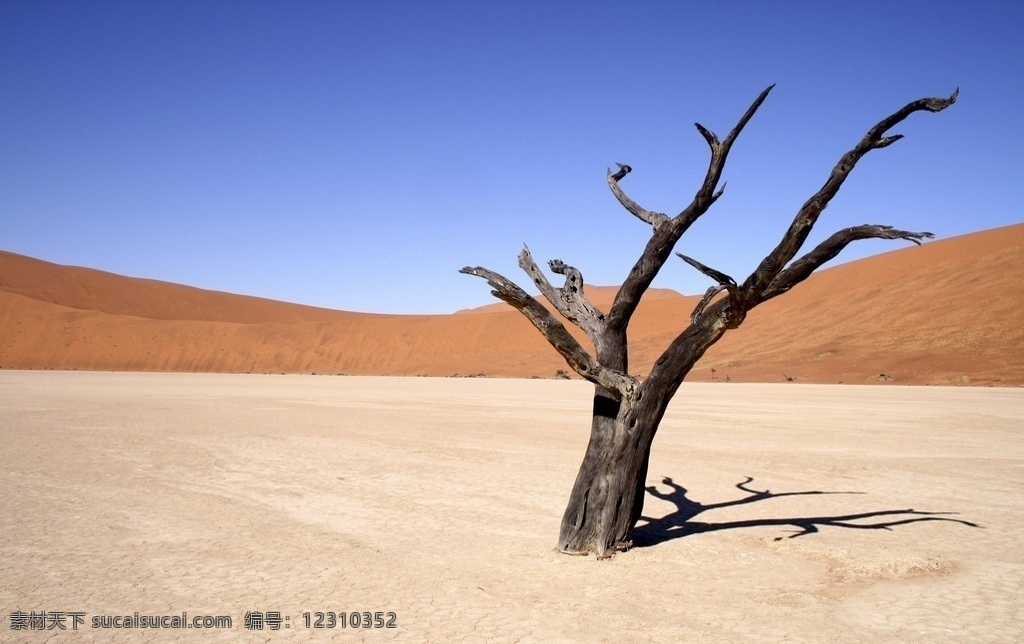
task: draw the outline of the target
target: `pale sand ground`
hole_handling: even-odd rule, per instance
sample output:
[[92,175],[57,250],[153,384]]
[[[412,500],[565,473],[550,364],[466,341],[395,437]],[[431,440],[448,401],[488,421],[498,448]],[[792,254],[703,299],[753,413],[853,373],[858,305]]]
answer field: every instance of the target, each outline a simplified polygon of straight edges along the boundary
[[[707,510],[692,519],[714,529],[641,547],[607,561],[563,556],[553,549],[562,510],[587,440],[590,387],[580,382],[339,377],[13,372],[0,372],[0,570],[0,639],[12,639],[10,611],[83,611],[88,622],[77,634],[19,633],[22,641],[327,641],[331,639],[420,641],[897,642],[1007,642],[1024,640],[1024,390],[786,385],[689,384],[683,386],[654,446],[651,484],[671,476],[692,501],[710,505],[750,497],[736,484],[781,495]],[[88,628],[92,615],[135,613],[232,614],[234,631],[106,631]],[[398,629],[341,633],[303,629],[302,611],[395,611]],[[289,631],[247,633],[240,627],[246,610],[276,610],[292,617]],[[678,507],[650,496],[645,514],[661,519]],[[896,522],[890,530],[853,527]],[[950,515],[910,515],[907,508]],[[818,531],[794,538],[804,525]]]

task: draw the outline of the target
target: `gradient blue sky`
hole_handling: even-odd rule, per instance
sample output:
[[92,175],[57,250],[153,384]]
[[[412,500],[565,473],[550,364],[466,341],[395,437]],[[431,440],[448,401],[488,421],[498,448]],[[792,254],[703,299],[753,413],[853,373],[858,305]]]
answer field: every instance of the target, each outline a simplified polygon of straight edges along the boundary
[[[697,121],[724,136],[764,86],[778,85],[739,139],[726,169],[727,192],[676,248],[740,279],[774,246],[803,201],[819,187],[838,158],[878,120],[914,99],[962,90],[957,104],[941,114],[918,114],[895,130],[907,138],[864,159],[821,220],[811,243],[844,226],[878,222],[946,237],[1024,221],[1024,2],[540,2],[330,2],[190,1],[64,2],[2,0],[0,18],[0,249],[61,263],[331,308],[372,312],[443,313],[493,302],[484,281],[456,272],[464,265],[484,265],[525,283],[515,257],[525,241],[539,261],[557,257],[579,268],[589,284],[619,284],[640,252],[650,230],[618,206],[605,185],[605,168],[621,161],[635,168],[622,187],[644,207],[674,214],[688,203],[703,176],[709,152],[692,123]],[[654,285],[690,293],[703,292],[709,281],[679,261],[668,264]],[[898,248],[903,242],[866,242],[842,257],[848,259]]]

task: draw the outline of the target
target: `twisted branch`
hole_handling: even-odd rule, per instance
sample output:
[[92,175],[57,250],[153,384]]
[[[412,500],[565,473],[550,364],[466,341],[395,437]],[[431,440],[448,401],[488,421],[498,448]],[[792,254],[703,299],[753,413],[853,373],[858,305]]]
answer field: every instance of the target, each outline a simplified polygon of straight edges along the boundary
[[591,303],[585,291],[582,273],[574,267],[564,264],[560,259],[549,260],[549,268],[556,274],[562,275],[566,278],[560,293],[561,299],[579,322],[579,326],[586,331],[593,339],[593,335],[600,330],[600,324],[604,319],[604,314]]

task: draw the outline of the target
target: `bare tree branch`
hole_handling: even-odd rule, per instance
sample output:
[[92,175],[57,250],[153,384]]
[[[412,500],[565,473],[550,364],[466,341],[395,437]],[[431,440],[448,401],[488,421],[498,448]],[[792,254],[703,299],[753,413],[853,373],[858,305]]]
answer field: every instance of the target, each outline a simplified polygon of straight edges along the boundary
[[723,182],[721,187],[712,195],[710,205],[711,205],[715,202],[724,194],[727,182]]
[[696,260],[680,253],[676,253],[681,259],[705,275],[716,281],[717,285],[709,288],[690,316],[691,324],[697,325],[698,320],[712,300],[721,292],[728,292],[730,298],[735,299],[739,295],[736,282],[731,276],[711,268]]
[[613,174],[609,168],[607,175],[607,182],[614,195],[623,207],[635,216],[656,229],[669,221],[668,216],[662,213],[644,209],[626,195],[622,190],[618,182],[633,170],[626,164],[617,163],[619,170]]
[[676,254],[684,261],[695,268],[703,274],[714,280],[720,285],[725,285],[738,286],[733,278],[728,275],[707,266],[694,259],[677,252]]
[[[653,234],[616,295],[608,316],[609,328],[618,333],[623,334],[642,297],[662,267],[680,238],[686,231],[723,193],[724,187],[716,191],[727,157],[735,140],[774,87],[774,84],[761,92],[732,129],[724,141],[719,141],[717,136],[699,124],[694,124],[707,142],[711,150],[711,156],[705,178],[690,204],[665,226],[656,226]],[[619,172],[626,172],[625,167]]]
[[591,326],[594,333],[587,332],[592,336],[601,330],[605,315],[591,303],[585,291],[583,278],[581,272],[574,267],[564,264],[560,259],[549,260],[549,266],[553,273],[562,275],[566,278],[561,291],[561,298],[566,305],[584,324],[580,327],[587,331]]
[[591,304],[583,289],[583,279],[580,271],[556,259],[548,263],[552,271],[567,277],[562,289],[557,289],[551,284],[533,259],[528,247],[524,246],[519,256],[519,265],[527,274],[545,297],[561,315],[586,332],[593,342],[603,327],[604,314]]
[[[865,138],[876,142],[885,141],[882,135],[894,126],[904,120],[910,115],[918,111],[939,112],[954,104],[958,96],[959,88],[957,88],[949,98],[927,98],[919,99],[908,104],[893,114],[885,118],[869,131]],[[903,135],[897,135],[889,138],[900,139]],[[883,142],[883,147],[894,141]]]
[[859,160],[872,150],[886,147],[900,139],[902,135],[884,136],[887,131],[917,111],[940,112],[955,102],[958,95],[958,89],[948,98],[926,98],[911,102],[896,112],[880,121],[870,129],[857,145],[843,156],[833,169],[827,181],[799,210],[791,225],[776,248],[764,258],[755,271],[747,278],[742,287],[748,300],[760,299],[761,294],[798,252],[822,212],[837,193]]
[[862,225],[844,229],[837,232],[779,273],[759,297],[758,301],[765,301],[786,292],[809,277],[818,268],[835,257],[850,243],[857,240],[874,238],[881,239],[904,239],[920,245],[922,239],[935,237],[931,232],[914,232],[899,230],[883,225]]
[[717,136],[699,123],[694,123],[695,127],[704,138],[708,144],[713,153],[721,146],[720,142]]
[[561,297],[560,292],[553,286],[533,259],[528,247],[525,244],[518,257],[518,264],[524,270],[541,293],[565,318],[579,325]]
[[697,122],[695,126],[708,143],[712,153],[705,179],[690,205],[677,215],[673,223],[682,227],[681,235],[694,221],[705,213],[707,209],[724,191],[724,187],[716,193],[715,189],[721,176],[728,155],[734,142],[773,88],[774,84],[761,92],[727,136],[725,140],[720,142],[716,135]]
[[477,276],[485,279],[492,288],[492,294],[521,312],[541,333],[566,361],[570,367],[585,379],[609,391],[619,399],[630,396],[638,384],[637,380],[628,374],[602,366],[592,357],[553,315],[535,299],[510,280],[495,272],[482,267],[468,267],[461,268],[460,273]]

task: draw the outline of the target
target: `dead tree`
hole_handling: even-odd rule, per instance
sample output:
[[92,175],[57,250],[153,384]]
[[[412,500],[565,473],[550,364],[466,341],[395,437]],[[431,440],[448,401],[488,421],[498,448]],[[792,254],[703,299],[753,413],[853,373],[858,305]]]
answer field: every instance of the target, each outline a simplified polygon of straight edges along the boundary
[[699,123],[694,125],[710,147],[710,161],[705,177],[689,205],[673,217],[641,207],[623,192],[619,183],[632,169],[623,163],[606,175],[609,188],[624,208],[653,229],[650,240],[618,290],[608,313],[598,310],[585,295],[581,271],[558,260],[549,261],[551,271],[566,278],[560,289],[552,285],[524,246],[518,264],[559,314],[583,330],[592,342],[596,354],[592,356],[548,309],[506,277],[482,267],[464,267],[460,272],[484,278],[493,289],[492,293],[524,314],[578,374],[595,385],[590,440],[562,520],[558,548],[565,553],[605,556],[630,547],[629,535],[641,514],[651,445],[670,400],[697,360],[727,331],[738,327],[752,308],[793,288],[853,241],[867,238],[902,239],[919,244],[921,239],[934,236],[928,232],[909,232],[882,225],[860,225],[840,230],[801,257],[795,259],[817,220],[859,161],[870,151],[886,147],[903,137],[886,133],[916,111],[939,112],[955,102],[958,91],[948,98],[926,98],[912,102],[879,122],[835,165],[824,185],[803,204],[779,243],[742,283],[687,256],[678,257],[716,282],[693,311],[688,324],[660,356],[644,381],[628,373],[627,326],[641,299],[684,233],[723,195],[724,185],[718,187],[731,146],[770,92],[773,85],[760,94],[723,141]]

